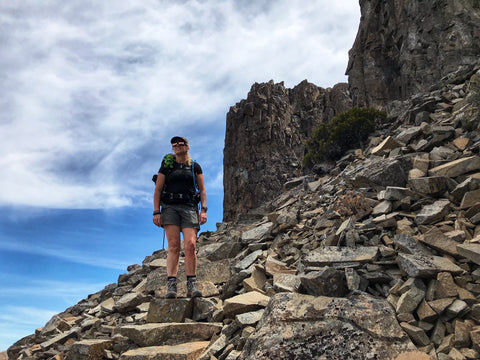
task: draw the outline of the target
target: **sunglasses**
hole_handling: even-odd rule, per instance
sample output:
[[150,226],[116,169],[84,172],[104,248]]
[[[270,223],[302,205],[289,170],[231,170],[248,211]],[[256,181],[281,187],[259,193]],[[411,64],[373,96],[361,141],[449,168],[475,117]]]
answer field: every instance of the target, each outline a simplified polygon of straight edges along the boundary
[[179,142],[177,143],[172,143],[172,147],[186,146],[184,145],[186,145],[185,142]]

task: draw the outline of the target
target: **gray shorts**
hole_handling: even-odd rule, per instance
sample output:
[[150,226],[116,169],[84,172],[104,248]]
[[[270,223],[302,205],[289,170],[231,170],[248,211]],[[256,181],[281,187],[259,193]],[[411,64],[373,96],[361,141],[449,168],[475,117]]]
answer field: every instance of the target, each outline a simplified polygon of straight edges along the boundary
[[161,214],[162,220],[162,225],[176,225],[182,228],[189,228],[200,229],[198,214],[198,210],[194,207],[190,205],[184,204],[166,204],[162,206]]

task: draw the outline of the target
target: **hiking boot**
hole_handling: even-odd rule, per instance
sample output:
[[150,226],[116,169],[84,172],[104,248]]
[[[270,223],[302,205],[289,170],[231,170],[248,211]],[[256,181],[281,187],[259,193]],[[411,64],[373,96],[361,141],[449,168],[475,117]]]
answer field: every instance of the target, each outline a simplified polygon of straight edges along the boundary
[[173,278],[168,278],[167,283],[167,289],[166,298],[173,299],[177,297],[177,279],[172,277]]
[[196,288],[196,279],[194,278],[189,278],[191,279],[187,279],[187,297],[193,298],[198,297],[202,297],[202,292]]

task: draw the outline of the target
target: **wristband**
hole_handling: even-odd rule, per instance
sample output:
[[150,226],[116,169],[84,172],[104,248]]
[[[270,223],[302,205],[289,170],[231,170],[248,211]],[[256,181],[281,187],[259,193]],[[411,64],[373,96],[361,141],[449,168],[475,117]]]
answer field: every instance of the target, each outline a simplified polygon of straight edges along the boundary
[[208,211],[208,208],[206,207],[201,207],[201,211],[202,210],[206,212]]
[[153,212],[153,216],[158,215],[162,214],[161,213],[161,212],[162,211],[158,210]]

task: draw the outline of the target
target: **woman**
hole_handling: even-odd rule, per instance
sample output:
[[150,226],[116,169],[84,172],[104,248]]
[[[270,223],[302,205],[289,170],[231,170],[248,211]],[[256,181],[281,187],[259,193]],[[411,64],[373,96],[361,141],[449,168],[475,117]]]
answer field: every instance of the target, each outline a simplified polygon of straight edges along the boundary
[[[204,224],[207,220],[206,191],[201,166],[197,163],[192,161],[188,153],[189,145],[187,138],[176,136],[171,139],[172,148],[175,155],[165,155],[158,173],[154,195],[154,204],[153,221],[155,225],[164,227],[168,242],[167,267],[167,298],[177,298],[177,276],[181,246],[180,241],[180,233],[183,233],[185,257],[185,270],[187,277],[187,297],[201,297],[202,293],[196,288],[196,267],[197,263],[196,252],[196,245],[197,233],[200,228],[200,224]],[[200,192],[201,212],[198,213],[195,184]],[[162,208],[160,211],[160,203],[162,203]]]

